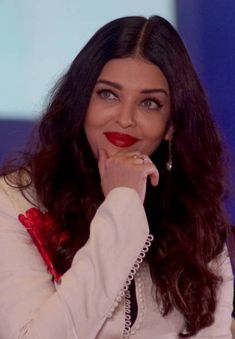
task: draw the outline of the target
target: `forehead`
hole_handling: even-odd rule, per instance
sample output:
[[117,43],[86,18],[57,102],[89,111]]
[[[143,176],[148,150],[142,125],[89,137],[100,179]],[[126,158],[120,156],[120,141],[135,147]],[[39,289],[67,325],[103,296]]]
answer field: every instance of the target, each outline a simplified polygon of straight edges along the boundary
[[168,82],[166,78],[163,73],[158,66],[150,62],[145,59],[133,57],[127,57],[129,58],[112,59],[106,63],[101,72],[97,80],[107,80],[112,81],[124,86],[126,85],[135,87],[146,88],[152,88],[159,87],[163,88],[169,92]]

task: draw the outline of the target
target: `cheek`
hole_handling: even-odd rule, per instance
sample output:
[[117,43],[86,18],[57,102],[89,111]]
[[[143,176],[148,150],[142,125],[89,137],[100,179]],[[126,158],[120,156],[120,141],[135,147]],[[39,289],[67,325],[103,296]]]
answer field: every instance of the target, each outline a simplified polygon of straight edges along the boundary
[[151,114],[142,121],[142,130],[147,138],[150,140],[158,142],[160,140],[164,139],[169,128],[170,122],[170,113],[169,109],[166,108],[166,109],[151,115]]
[[167,127],[166,123],[164,123],[153,121],[152,123],[147,125],[142,129],[145,139],[151,142],[158,142],[160,139],[160,141],[164,138],[166,131]]
[[98,114],[95,114],[91,112],[87,112],[87,114],[85,120],[85,124],[84,122],[85,129],[97,127],[95,126],[98,126]]
[[87,125],[87,127],[94,128],[102,128],[107,122],[108,118],[108,114],[102,108],[96,107],[96,109],[92,109],[87,112],[85,120],[85,125]]
[[98,121],[100,114],[99,115],[99,110],[97,110],[97,104],[96,106],[94,100],[93,96],[92,96],[88,109],[86,113],[84,125],[85,125],[85,128],[88,128],[97,126]]
[[98,158],[98,152],[100,145],[102,141],[102,136],[101,136],[103,128],[104,123],[103,122],[101,118],[100,120],[100,114],[98,114],[98,112],[91,111],[87,113],[84,124],[84,128],[87,140],[94,155],[97,160]]

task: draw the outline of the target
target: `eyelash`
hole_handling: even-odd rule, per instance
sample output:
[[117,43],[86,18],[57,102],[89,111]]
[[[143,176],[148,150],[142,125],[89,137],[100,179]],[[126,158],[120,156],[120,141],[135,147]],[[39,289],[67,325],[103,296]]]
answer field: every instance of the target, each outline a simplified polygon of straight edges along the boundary
[[147,97],[149,98],[145,98],[142,102],[142,103],[150,101],[157,105],[158,110],[159,109],[163,106],[160,101],[155,98],[151,97]]
[[100,89],[95,92],[103,99],[109,99],[109,97],[105,97],[101,95],[105,93],[105,92],[110,94],[114,96],[116,99],[117,97],[117,96],[114,92],[109,89]]
[[[103,88],[98,90],[95,92],[99,95],[98,96],[105,100],[113,100],[108,97],[104,97],[103,95],[104,93],[108,93],[116,98],[118,98],[118,97],[112,90]],[[152,108],[153,111],[155,109],[160,109],[163,105],[161,104],[159,100],[158,100],[154,97],[148,97],[141,101],[141,104],[146,102],[149,101],[150,101],[156,104],[157,106],[156,108]],[[151,108],[149,108],[150,109],[151,111]]]

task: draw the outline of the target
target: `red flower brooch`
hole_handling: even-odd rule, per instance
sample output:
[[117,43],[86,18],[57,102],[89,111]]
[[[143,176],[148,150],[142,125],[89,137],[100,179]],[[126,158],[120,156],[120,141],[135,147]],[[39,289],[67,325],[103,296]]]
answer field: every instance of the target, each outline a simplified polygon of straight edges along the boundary
[[42,213],[39,209],[35,208],[31,208],[26,211],[25,215],[21,214],[18,217],[19,220],[27,230],[31,237],[38,250],[45,262],[47,266],[55,281],[58,282],[60,278],[60,273],[56,271],[55,267],[53,265],[52,261],[53,257],[54,249],[68,239],[68,237],[66,233],[59,234],[55,231],[58,229],[54,221],[50,216],[48,212]]

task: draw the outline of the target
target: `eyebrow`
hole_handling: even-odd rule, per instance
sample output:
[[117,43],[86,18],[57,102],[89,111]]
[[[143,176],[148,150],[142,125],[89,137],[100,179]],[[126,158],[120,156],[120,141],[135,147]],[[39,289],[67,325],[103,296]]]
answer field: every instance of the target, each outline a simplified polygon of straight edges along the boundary
[[[142,94],[158,93],[162,93],[168,96],[168,92],[165,89],[161,88],[154,88],[150,89],[144,89],[139,92]],[[123,86],[115,82],[110,81],[108,80],[101,79],[97,80],[96,84],[102,83],[110,86],[116,89],[121,90],[123,89]]]

